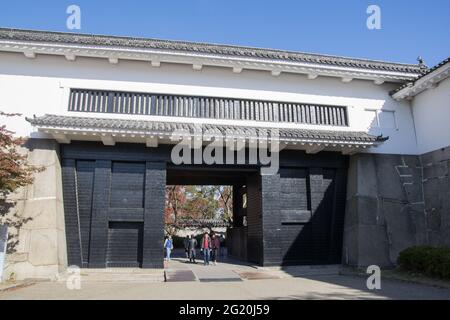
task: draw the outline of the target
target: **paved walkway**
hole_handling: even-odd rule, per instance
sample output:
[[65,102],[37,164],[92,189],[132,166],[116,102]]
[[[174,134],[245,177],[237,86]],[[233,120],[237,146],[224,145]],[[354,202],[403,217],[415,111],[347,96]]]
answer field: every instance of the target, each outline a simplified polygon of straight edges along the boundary
[[174,254],[174,258],[170,261],[165,263],[165,274],[167,282],[184,282],[189,281],[212,282],[222,282],[251,280],[274,279],[323,275],[338,275],[340,270],[340,265],[322,266],[311,266],[275,267],[258,267],[254,265],[227,257],[223,257],[218,260],[217,264],[204,265],[202,260],[198,259],[196,264],[190,263],[184,255],[184,251],[177,250]]
[[365,285],[366,279],[361,277],[336,275],[325,275],[312,277],[273,279],[245,281],[221,282],[201,282],[197,281],[189,282],[144,283],[108,282],[83,282],[80,290],[68,290],[63,282],[45,282],[19,289],[0,293],[0,300],[13,299],[100,299],[104,300],[111,299],[140,299],[163,300],[171,299],[180,300],[190,299],[195,300],[217,299],[228,300],[281,299],[443,299],[450,300],[450,290],[389,280],[382,280],[382,290],[369,291]]
[[[237,264],[232,264],[228,261],[226,262],[220,262],[216,265],[212,264],[206,266],[200,261],[196,264],[190,263],[184,258],[175,258],[166,264],[166,282],[185,281],[216,282],[243,281],[237,271],[252,268],[245,266],[241,266]],[[183,277],[184,274],[186,278]]]
[[441,299],[450,300],[450,290],[424,285],[402,282],[394,280],[382,279],[382,289],[373,291],[366,289],[366,278],[352,275],[337,275],[334,267],[274,268],[258,268],[229,259],[220,262],[216,265],[205,266],[201,263],[196,265],[185,262],[185,258],[178,256],[167,264],[165,271],[168,282],[155,282],[159,276],[164,274],[159,270],[136,270],[130,274],[129,270],[93,270],[86,276],[82,276],[81,290],[68,290],[65,281],[53,282],[43,282],[8,291],[0,292],[0,300],[9,299],[148,299],[156,300],[169,299],[183,300],[188,299],[199,300],[212,299],[231,300],[278,299]]

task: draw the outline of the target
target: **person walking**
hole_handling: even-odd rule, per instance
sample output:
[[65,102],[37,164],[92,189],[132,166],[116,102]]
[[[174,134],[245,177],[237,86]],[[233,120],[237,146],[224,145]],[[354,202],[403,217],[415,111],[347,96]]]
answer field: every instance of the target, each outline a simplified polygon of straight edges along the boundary
[[189,261],[195,264],[196,264],[196,259],[195,261],[196,255],[196,250],[197,244],[198,244],[196,239],[194,236],[190,236],[188,247],[189,253]]
[[215,266],[216,264],[217,266],[217,257],[219,253],[220,245],[220,240],[218,236],[214,234],[212,235],[211,244],[211,260]]
[[219,238],[220,245],[219,252],[220,257],[223,258],[225,256],[224,252],[224,248],[225,238],[223,234],[221,234]]
[[189,235],[183,239],[183,243],[185,251],[185,255],[188,260],[189,258],[189,243],[191,236]]
[[209,235],[206,231],[202,239],[201,250],[202,248],[204,259],[204,266],[209,265],[210,252],[211,246],[211,240]]
[[166,251],[166,261],[170,261],[171,259],[171,252],[173,249],[173,243],[171,235],[167,236],[164,243],[164,247]]

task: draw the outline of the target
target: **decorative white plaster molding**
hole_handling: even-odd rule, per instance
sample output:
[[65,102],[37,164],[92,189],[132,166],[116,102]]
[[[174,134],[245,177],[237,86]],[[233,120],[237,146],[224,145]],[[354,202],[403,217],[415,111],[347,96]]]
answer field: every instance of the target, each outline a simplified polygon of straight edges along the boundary
[[53,137],[58,143],[63,144],[69,144],[71,143],[71,139],[68,138],[66,134],[62,133],[60,133],[57,131],[49,132],[51,131],[46,131],[46,133],[51,133]]
[[325,145],[319,144],[309,144],[309,145],[306,149],[306,153],[309,154],[315,154],[325,149]]
[[113,135],[108,135],[104,134],[102,135],[101,136],[101,140],[105,146],[115,146],[116,143],[114,139]]
[[426,90],[436,88],[439,84],[441,82],[449,77],[450,77],[450,63],[447,63],[442,66],[438,68],[430,73],[422,77],[413,83],[410,83],[400,90],[394,93],[392,96],[395,100],[399,101],[404,99],[409,100],[413,99],[417,95]]
[[158,60],[152,60],[151,62],[151,66],[154,67],[158,68],[159,67],[161,66],[161,62]]
[[233,68],[233,73],[240,74],[243,70],[243,68],[237,67],[233,67],[232,70]]
[[76,55],[72,54],[66,54],[65,57],[67,61],[75,61],[76,59]]
[[340,80],[345,83],[349,83],[353,81],[353,78],[348,77],[344,77]]
[[109,57],[108,60],[110,64],[117,64],[119,63],[119,59],[116,57]]
[[272,76],[277,77],[281,75],[281,70],[272,70],[271,73]]
[[203,65],[201,64],[193,64],[193,70],[197,71],[201,71],[203,69]]
[[32,50],[34,54],[60,55],[73,54],[77,56],[100,58],[108,58],[112,56],[122,59],[142,61],[151,61],[152,66],[159,67],[161,62],[233,68],[233,70],[246,69],[269,71],[276,70],[280,72],[307,74],[313,74],[319,76],[326,76],[342,78],[351,78],[375,81],[380,80],[392,82],[399,82],[410,81],[416,79],[417,75],[404,72],[374,70],[336,66],[325,65],[316,63],[288,61],[282,61],[271,59],[264,59],[252,57],[239,57],[225,56],[217,54],[193,53],[144,48],[132,48],[103,46],[68,44],[42,43],[6,40],[0,40],[0,51],[25,53]]
[[25,57],[31,59],[35,59],[36,57],[36,53],[32,51],[25,51],[23,52],[25,56]]

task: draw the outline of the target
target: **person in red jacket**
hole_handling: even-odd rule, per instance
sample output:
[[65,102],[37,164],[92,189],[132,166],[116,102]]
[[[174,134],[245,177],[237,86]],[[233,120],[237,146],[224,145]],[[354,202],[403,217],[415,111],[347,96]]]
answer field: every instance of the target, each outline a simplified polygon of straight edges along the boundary
[[206,231],[202,239],[201,248],[203,252],[204,260],[204,266],[209,265],[210,254],[211,244],[211,239],[208,233]]

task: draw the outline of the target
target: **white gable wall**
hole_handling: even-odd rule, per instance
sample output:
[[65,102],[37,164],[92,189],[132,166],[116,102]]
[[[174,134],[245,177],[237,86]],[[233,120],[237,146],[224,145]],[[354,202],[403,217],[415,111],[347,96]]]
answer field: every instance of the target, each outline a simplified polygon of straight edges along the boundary
[[[302,128],[315,128],[329,130],[367,131],[372,134],[390,136],[389,140],[368,152],[392,154],[417,154],[416,141],[413,118],[409,102],[398,102],[390,97],[389,91],[397,88],[398,84],[375,85],[372,81],[354,80],[349,83],[344,83],[338,78],[330,78],[320,77],[314,80],[308,80],[305,75],[283,74],[276,78],[268,72],[244,70],[241,74],[234,74],[231,69],[210,67],[204,67],[202,71],[196,71],[187,65],[163,64],[158,69],[145,62],[121,61],[116,65],[109,63],[107,59],[80,58],[73,62],[67,61],[64,57],[38,55],[36,59],[29,59],[18,53],[0,53],[0,110],[7,112],[18,112],[28,117],[49,114],[67,114],[68,94],[70,88],[100,89],[191,95],[227,97],[291,102],[348,106],[350,127],[346,128],[325,126],[316,126],[293,124],[284,124],[279,126]],[[6,120],[8,128],[23,136],[36,136],[32,128],[23,118],[10,118]],[[101,117],[133,117],[124,115],[90,114],[72,113],[71,115]],[[248,121],[233,121],[231,124],[256,125]],[[157,117],[136,116],[142,119],[161,119]],[[266,125],[273,126],[273,122]]]
[[412,104],[413,111],[417,136],[418,152],[422,154],[450,146],[450,77],[439,84],[436,88],[427,90],[414,97]]

